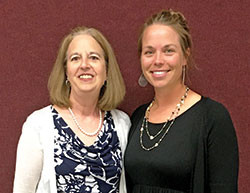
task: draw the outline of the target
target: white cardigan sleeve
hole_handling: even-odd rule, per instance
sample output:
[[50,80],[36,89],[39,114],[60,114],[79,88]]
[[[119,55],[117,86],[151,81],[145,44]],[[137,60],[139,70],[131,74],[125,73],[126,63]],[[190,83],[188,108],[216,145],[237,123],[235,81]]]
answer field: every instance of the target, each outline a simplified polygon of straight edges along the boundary
[[124,157],[125,151],[127,144],[128,133],[131,125],[131,122],[129,116],[125,113],[119,110],[116,109],[111,111],[115,124],[115,128],[117,132],[120,141],[121,147],[123,160],[123,164],[121,176],[119,189],[119,193],[127,193],[126,186],[124,163]]
[[15,174],[13,193],[35,193],[37,188],[38,183],[40,178],[43,164],[43,155],[42,146],[40,142],[39,134],[37,126],[35,119],[33,119],[31,114],[27,119],[23,126],[17,149],[16,167]]

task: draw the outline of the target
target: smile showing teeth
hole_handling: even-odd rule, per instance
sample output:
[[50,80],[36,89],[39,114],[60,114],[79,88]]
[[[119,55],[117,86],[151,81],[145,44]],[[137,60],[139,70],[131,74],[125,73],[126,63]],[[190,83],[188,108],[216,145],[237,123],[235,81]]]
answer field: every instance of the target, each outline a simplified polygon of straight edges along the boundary
[[83,79],[87,79],[92,78],[92,75],[81,75],[80,78]]
[[153,73],[153,74],[160,75],[164,74],[166,72],[164,71],[156,71],[154,72]]

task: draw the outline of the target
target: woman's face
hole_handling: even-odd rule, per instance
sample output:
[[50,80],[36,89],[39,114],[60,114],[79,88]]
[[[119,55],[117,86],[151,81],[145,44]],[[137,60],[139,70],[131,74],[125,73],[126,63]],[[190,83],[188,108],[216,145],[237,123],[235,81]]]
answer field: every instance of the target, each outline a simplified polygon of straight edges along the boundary
[[153,24],[146,28],[143,34],[142,41],[141,66],[143,72],[145,77],[152,86],[156,89],[176,86],[178,84],[182,84],[182,70],[183,66],[187,64],[187,61],[182,51],[179,39],[179,35],[174,31],[172,27],[160,24]]
[[71,94],[75,94],[79,95],[81,93],[97,93],[99,97],[100,90],[104,83],[106,79],[106,65],[104,57],[104,53],[101,47],[94,38],[87,34],[82,34],[74,37],[69,46],[67,52],[67,77],[70,82],[71,86]]

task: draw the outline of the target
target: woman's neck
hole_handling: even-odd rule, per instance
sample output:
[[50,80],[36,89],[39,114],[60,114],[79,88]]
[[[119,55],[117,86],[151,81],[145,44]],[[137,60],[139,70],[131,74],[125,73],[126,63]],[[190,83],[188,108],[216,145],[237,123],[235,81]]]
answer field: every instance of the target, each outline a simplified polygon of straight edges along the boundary
[[185,92],[186,86],[182,84],[179,84],[171,87],[158,89],[155,89],[155,105],[158,107],[165,107],[175,105],[179,102],[181,97],[183,96]]
[[98,105],[98,96],[86,95],[87,94],[81,95],[77,95],[73,93],[70,94],[70,99],[71,107],[75,113],[81,115],[81,116],[85,116],[98,115],[99,110]]

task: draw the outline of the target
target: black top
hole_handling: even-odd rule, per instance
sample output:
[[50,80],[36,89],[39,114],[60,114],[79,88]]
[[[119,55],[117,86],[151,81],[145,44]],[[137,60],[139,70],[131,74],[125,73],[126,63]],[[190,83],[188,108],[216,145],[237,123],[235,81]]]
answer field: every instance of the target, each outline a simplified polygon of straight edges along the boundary
[[[203,96],[202,99],[186,111],[177,117],[171,128],[158,147],[150,151],[145,151],[140,144],[140,130],[146,109],[149,104],[143,105],[136,109],[131,118],[132,124],[129,135],[129,140],[125,155],[125,164],[128,193],[210,193],[214,192],[219,193],[237,193],[238,163],[238,148],[235,130],[228,112],[223,105]],[[144,146],[149,147],[153,146],[159,139],[161,135],[151,141],[144,131],[143,136],[143,142]],[[155,134],[161,129],[163,124],[157,124],[149,123],[148,127],[151,134]]]

